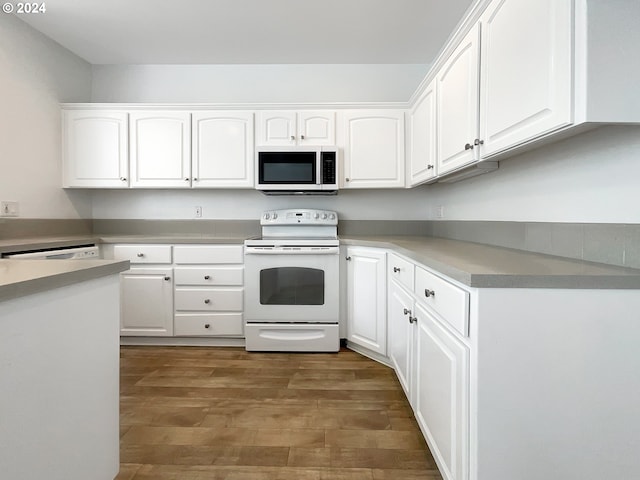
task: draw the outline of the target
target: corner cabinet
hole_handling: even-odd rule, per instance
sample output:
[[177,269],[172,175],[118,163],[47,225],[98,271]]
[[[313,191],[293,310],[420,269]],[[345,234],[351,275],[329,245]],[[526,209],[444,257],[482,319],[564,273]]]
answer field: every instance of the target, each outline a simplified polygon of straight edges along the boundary
[[360,247],[348,247],[346,251],[347,271],[347,340],[352,344],[360,346],[381,355],[386,355],[386,251],[380,249]]
[[125,188],[129,187],[128,174],[128,113],[121,111],[87,110],[71,110],[62,112],[63,134],[63,187],[104,188]]
[[405,186],[405,137],[404,110],[359,110],[357,111],[345,111],[344,116],[345,137],[343,179],[341,188],[401,188]]
[[412,187],[427,182],[435,177],[437,172],[436,126],[437,122],[436,113],[436,83],[434,79],[428,86],[414,105],[409,114],[409,152],[407,152],[408,172],[407,186]]
[[197,111],[192,114],[192,187],[197,188],[222,187],[227,188],[251,188],[254,184],[254,117],[253,112],[234,111],[209,111],[205,112]]
[[335,145],[336,139],[336,113],[332,111],[317,110],[319,111],[260,111],[257,115],[257,144],[263,146],[315,145]]
[[130,113],[130,151],[131,187],[178,188],[189,188],[191,184],[191,158],[190,113],[186,112],[162,111],[138,111]]
[[480,36],[480,29],[477,24],[461,42],[437,74],[436,78],[437,98],[437,170],[440,175],[457,169],[478,160],[479,156],[476,146],[479,141],[478,110],[479,48]]

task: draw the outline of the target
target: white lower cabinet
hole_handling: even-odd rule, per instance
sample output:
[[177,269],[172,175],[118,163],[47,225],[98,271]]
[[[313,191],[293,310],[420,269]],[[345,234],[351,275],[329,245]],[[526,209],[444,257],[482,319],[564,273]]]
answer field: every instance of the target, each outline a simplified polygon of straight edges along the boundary
[[415,400],[414,409],[416,418],[445,480],[466,480],[469,475],[469,349],[451,333],[446,330],[424,307],[418,304],[415,313],[416,324],[414,350],[415,378]]
[[361,346],[378,354],[386,355],[386,251],[382,249],[359,247],[350,247],[346,248],[347,268],[347,339],[350,343]]
[[243,336],[243,298],[244,293],[243,282],[244,273],[242,245],[178,245],[174,247],[175,277],[175,309],[174,332],[175,336],[226,336],[239,337]]
[[173,292],[172,269],[168,267],[158,267],[134,268],[120,274],[121,295],[121,318],[120,335],[125,336],[173,336]]
[[414,368],[413,364],[414,322],[413,312],[415,299],[393,280],[389,284],[388,311],[388,355],[400,383],[413,407],[414,403],[413,395],[414,391],[412,376]]

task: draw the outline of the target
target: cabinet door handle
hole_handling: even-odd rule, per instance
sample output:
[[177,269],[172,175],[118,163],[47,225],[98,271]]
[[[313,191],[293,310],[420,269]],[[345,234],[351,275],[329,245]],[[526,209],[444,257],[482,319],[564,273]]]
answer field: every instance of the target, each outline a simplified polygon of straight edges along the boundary
[[198,180],[198,178],[193,178],[193,181],[197,182]]
[[474,146],[484,145],[484,141],[478,138],[477,137],[474,141]]
[[210,275],[205,275],[204,278],[205,280],[209,280],[211,278]]
[[211,300],[209,299],[205,299],[204,302],[206,304],[210,304],[211,302]]
[[352,257],[351,259],[351,256],[347,256],[344,258],[348,261],[351,261]]
[[410,312],[412,311],[406,308],[404,308],[403,311],[404,315],[408,315],[407,314],[411,315],[412,312]]
[[124,182],[125,181],[128,179],[125,177],[120,177],[120,180]]
[[304,140],[305,138],[305,136],[303,135],[301,135],[301,139]]
[[417,322],[417,317],[415,317],[409,316],[409,323],[412,324]]
[[427,166],[428,171],[429,169],[433,169],[434,167],[434,165],[430,164],[428,165]]
[[435,295],[435,291],[433,290],[425,289],[424,292],[425,296],[428,297],[434,297]]
[[206,324],[203,326],[207,329],[209,329],[210,328],[210,324]]
[[137,257],[140,258],[144,257],[144,253],[137,253]]
[[400,272],[401,269],[399,267],[395,267],[394,265],[393,270],[394,273]]
[[295,140],[295,136],[291,135],[290,139],[293,141]]
[[466,149],[464,150],[469,150],[473,149],[473,145],[469,143],[466,143],[464,148]]
[[166,276],[165,275],[164,280],[167,281],[171,280],[171,277],[170,276]]
[[190,179],[191,178],[187,177],[183,180],[186,181],[188,182]]

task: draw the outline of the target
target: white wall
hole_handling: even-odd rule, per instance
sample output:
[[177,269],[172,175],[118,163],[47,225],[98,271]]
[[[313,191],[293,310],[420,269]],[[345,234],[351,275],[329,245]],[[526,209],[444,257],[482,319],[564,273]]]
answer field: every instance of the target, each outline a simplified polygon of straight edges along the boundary
[[209,103],[302,103],[325,102],[388,102],[407,101],[428,70],[428,65],[312,65],[94,65],[93,70],[92,102]]
[[93,217],[100,219],[193,219],[195,206],[203,206],[203,219],[258,219],[263,211],[270,209],[289,208],[318,208],[338,211],[341,219],[376,219],[421,220],[425,219],[429,210],[425,203],[425,186],[410,190],[372,190],[340,191],[338,195],[329,197],[316,196],[306,197],[270,197],[254,190],[102,190],[94,191],[93,208]]
[[13,15],[0,14],[0,200],[18,201],[20,205],[20,216],[31,218],[88,218],[91,212],[90,195],[82,192],[66,192],[61,189],[61,139],[60,102],[82,102],[90,100],[91,78],[91,68],[89,64],[36,31]]
[[430,205],[429,219],[435,219],[435,206],[444,206],[444,220],[476,220],[609,223],[640,223],[640,126],[607,126],[544,147],[501,162],[498,171],[454,184],[438,184],[429,188],[425,201]]

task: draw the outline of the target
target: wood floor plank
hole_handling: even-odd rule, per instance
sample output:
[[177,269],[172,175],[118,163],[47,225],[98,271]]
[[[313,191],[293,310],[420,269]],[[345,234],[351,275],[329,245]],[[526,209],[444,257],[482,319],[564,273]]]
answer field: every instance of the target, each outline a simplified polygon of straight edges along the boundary
[[116,480],[435,480],[442,480],[393,370],[347,349],[335,354],[252,353],[236,348],[126,346],[121,349],[121,471]]

